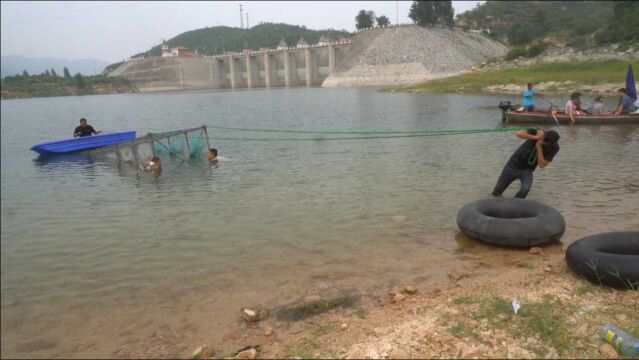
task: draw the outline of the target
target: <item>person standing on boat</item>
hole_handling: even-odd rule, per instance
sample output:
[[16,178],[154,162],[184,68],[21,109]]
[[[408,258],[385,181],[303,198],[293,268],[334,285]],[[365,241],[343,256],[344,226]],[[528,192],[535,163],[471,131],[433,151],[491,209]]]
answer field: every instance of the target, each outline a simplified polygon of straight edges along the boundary
[[525,111],[531,112],[535,111],[535,107],[536,101],[535,96],[538,96],[543,95],[543,92],[539,91],[533,89],[534,83],[530,82],[527,85],[527,90],[524,91],[523,96],[523,105],[525,109]]
[[89,136],[93,134],[99,134],[102,132],[99,130],[95,130],[92,126],[87,124],[87,120],[85,118],[81,118],[80,121],[80,125],[75,128],[74,133],[74,137],[82,137]]
[[537,166],[544,168],[552,161],[554,157],[559,151],[558,141],[560,137],[556,131],[550,130],[546,132],[533,128],[516,132],[517,137],[526,140],[513,154],[503,169],[492,194],[499,197],[514,180],[519,179],[521,183],[521,187],[515,196],[517,198],[525,198],[530,190],[533,182],[533,173]]

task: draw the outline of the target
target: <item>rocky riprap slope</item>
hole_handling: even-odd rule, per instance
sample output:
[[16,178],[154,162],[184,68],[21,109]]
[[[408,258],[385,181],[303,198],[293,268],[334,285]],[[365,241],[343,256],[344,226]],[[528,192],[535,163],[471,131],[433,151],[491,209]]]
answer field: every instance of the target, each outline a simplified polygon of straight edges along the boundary
[[366,45],[352,52],[337,68],[338,72],[333,74],[324,82],[323,86],[347,86],[408,85],[426,81],[435,78],[453,75],[483,62],[490,57],[502,56],[508,51],[505,46],[480,34],[436,28],[425,28],[417,26],[400,26],[371,30],[358,33],[354,47],[358,42]]

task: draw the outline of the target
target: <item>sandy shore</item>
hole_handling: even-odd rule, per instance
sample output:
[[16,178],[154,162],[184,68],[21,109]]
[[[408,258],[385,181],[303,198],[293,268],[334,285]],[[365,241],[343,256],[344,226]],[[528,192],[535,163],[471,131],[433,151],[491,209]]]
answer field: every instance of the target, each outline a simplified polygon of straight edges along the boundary
[[[239,357],[255,355],[260,358],[553,358],[561,357],[578,358],[616,357],[615,350],[598,337],[603,324],[612,323],[637,334],[639,330],[639,292],[604,289],[590,284],[574,275],[565,264],[563,246],[558,244],[543,248],[540,254],[531,253],[527,250],[507,249],[486,246],[484,251],[462,252],[464,266],[448,274],[449,281],[437,287],[418,289],[408,284],[401,288],[389,289],[387,296],[378,299],[377,306],[330,306],[331,299],[308,299],[309,308],[325,306],[325,311],[298,321],[278,321],[272,316],[259,322],[244,324],[235,335],[246,339],[247,345],[255,347],[257,352],[253,354],[243,353]],[[515,298],[522,306],[517,315],[513,313],[512,303]],[[216,357],[234,357],[235,353],[217,354]]]

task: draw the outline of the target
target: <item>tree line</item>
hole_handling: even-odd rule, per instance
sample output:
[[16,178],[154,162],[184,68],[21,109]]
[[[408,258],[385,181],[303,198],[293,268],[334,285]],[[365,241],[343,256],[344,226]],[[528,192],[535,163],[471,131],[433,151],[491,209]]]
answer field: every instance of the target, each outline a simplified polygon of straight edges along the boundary
[[[451,1],[429,1],[420,0],[412,2],[408,17],[420,26],[425,26],[433,24],[441,24],[449,26],[454,26],[454,9]],[[390,21],[388,17],[384,15],[377,17],[373,11],[361,9],[355,18],[357,30],[374,27],[376,21],[378,27],[382,27],[390,25]]]

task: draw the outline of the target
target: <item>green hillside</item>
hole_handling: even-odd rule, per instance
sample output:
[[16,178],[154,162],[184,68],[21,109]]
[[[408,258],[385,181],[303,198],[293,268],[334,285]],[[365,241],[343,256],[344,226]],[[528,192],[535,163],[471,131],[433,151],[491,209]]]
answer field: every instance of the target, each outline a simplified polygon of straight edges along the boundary
[[[323,34],[335,39],[353,35],[347,31],[329,30],[312,30],[302,26],[282,24],[264,23],[248,29],[233,28],[224,26],[210,27],[189,31],[167,40],[168,47],[179,46],[185,46],[202,54],[220,54],[226,51],[240,51],[245,48],[257,50],[261,47],[275,48],[282,38],[290,45],[295,45],[301,36],[310,44],[316,43]],[[157,56],[161,55],[161,45],[157,45],[148,51],[152,55]]]
[[612,43],[625,43],[629,45],[639,37],[639,2],[627,1],[487,1],[474,9],[459,15],[456,21],[458,25],[490,29],[492,37],[514,46],[519,46],[543,39],[551,43],[555,42],[578,48],[585,48]]

